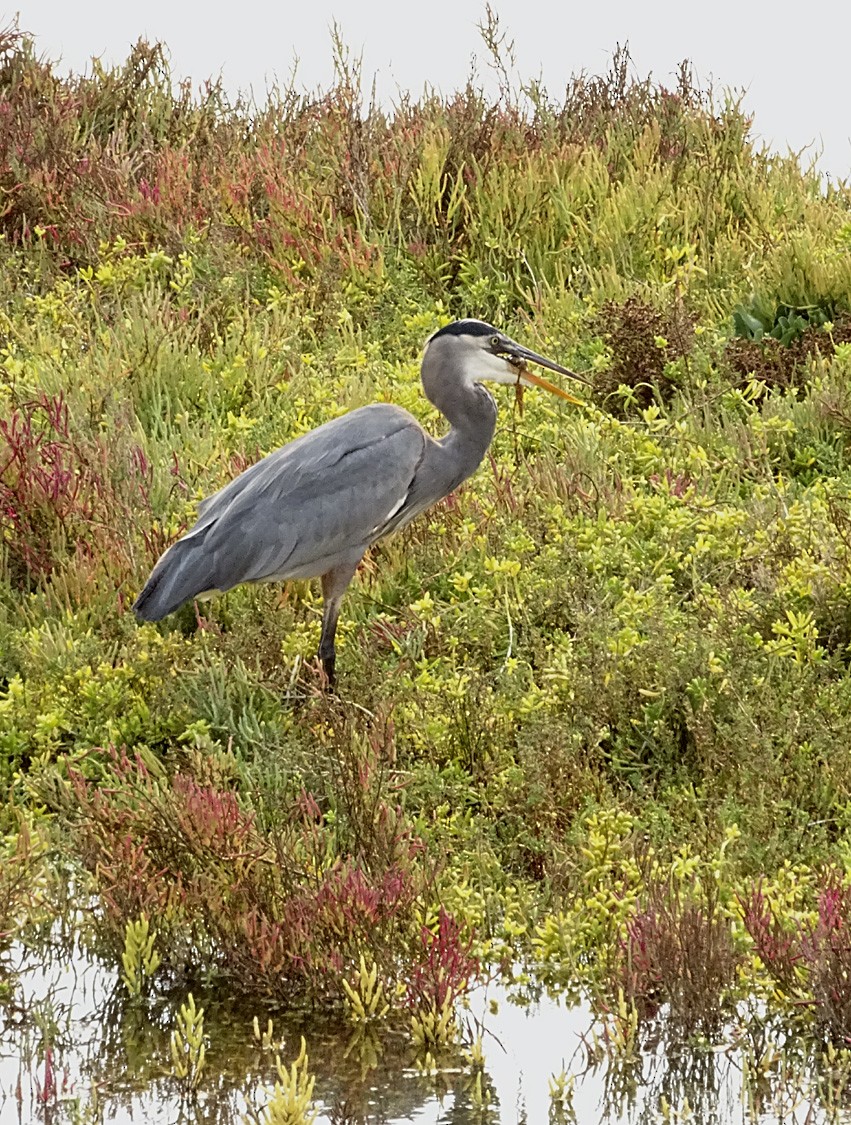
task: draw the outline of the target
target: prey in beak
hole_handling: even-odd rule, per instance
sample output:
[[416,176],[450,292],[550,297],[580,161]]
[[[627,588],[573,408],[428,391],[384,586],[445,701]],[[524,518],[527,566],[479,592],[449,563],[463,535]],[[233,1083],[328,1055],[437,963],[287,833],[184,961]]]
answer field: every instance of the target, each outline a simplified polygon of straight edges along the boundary
[[589,381],[553,361],[534,352],[506,336],[496,335],[492,343],[493,351],[507,361],[516,372],[516,400],[522,415],[523,401],[523,391],[525,387],[536,386],[548,391],[575,405],[584,405],[583,401],[575,397],[526,367],[528,363],[534,363],[590,386]]

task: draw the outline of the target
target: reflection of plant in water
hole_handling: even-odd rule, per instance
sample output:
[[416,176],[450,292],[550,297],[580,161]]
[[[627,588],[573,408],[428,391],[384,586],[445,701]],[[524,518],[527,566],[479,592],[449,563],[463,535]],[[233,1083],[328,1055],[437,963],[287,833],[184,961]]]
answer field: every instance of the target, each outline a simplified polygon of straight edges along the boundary
[[829,1120],[835,1120],[840,1114],[847,1115],[851,1101],[851,1049],[844,1047],[840,1048],[829,1042],[818,1059],[814,1076],[811,1071],[808,1075],[808,1085],[813,1099],[824,1108]]
[[489,1104],[492,1099],[492,1092],[488,1087],[488,1078],[485,1067],[486,1063],[481,1036],[479,1033],[464,1053],[465,1062],[469,1068],[469,1075],[466,1084],[473,1104],[481,1108]]
[[[331,1039],[308,1015],[301,1024],[289,1019],[281,1036],[268,1018],[244,1019],[236,1012],[217,1012],[211,1000],[203,1012],[203,1038],[207,1045],[200,1080],[193,1088],[185,1075],[180,1081],[181,1103],[190,1119],[200,1101],[207,1114],[211,1096],[220,1102],[232,1083],[243,1084],[242,1074],[256,1074],[251,1086],[264,1081],[283,1087],[276,1104],[288,1110],[313,1112],[323,1101],[330,1120],[356,1121],[378,1117],[376,1090],[388,1088],[400,1094],[382,1102],[386,1119],[410,1116],[427,1096],[452,1097],[460,1119],[496,1125],[501,1121],[495,1087],[484,1057],[480,1036],[419,1057],[420,1083],[401,1078],[412,1061],[411,1044],[403,1042],[394,1023],[341,1024]],[[823,1120],[839,1122],[846,1109],[851,1052],[831,1046],[805,1051],[802,1039],[790,1039],[782,1021],[755,1005],[736,1014],[735,1021],[709,1042],[697,1036],[684,1044],[681,1028],[663,1014],[650,1019],[623,997],[600,1013],[584,1040],[586,1062],[603,1086],[603,1116],[616,1120],[628,1110],[634,1125],[655,1125],[691,1107],[694,1121],[719,1120],[719,1096],[742,1074],[741,1096],[754,1113],[788,1119],[811,1100],[834,1109]],[[115,991],[96,1024],[116,1024],[109,1039],[92,1044],[96,1068],[86,1071],[96,1081],[77,1103],[82,1114],[96,1105],[95,1086],[107,1094],[115,1081],[142,1080],[152,1091],[170,1052],[171,1028],[156,1001],[128,1005],[124,987]],[[550,1125],[572,1122],[569,1094],[589,1078],[571,1064],[550,1088],[567,1096],[551,1102]],[[303,1027],[310,1050],[310,1065],[284,1054],[283,1041],[299,1044]],[[198,1028],[201,1006],[196,1000],[193,1020],[188,1000],[183,1007],[181,1042],[187,1043],[189,1024]],[[225,1099],[218,1114],[208,1119],[226,1125],[236,1120]],[[276,1119],[263,1117],[264,1099],[259,1100],[247,1119],[251,1125]],[[275,1055],[285,1058],[286,1083],[274,1063]],[[308,1102],[303,1097],[310,1077],[317,1078]],[[57,1013],[47,1025],[56,1043]],[[53,1072],[58,1078],[60,1052],[53,1052]],[[184,1046],[182,1075],[188,1070],[189,1053]],[[292,1061],[299,1063],[293,1083]],[[547,1089],[546,1073],[539,1080]]]
[[318,1115],[313,1107],[313,1094],[316,1077],[310,1073],[305,1041],[302,1037],[299,1055],[287,1069],[278,1055],[276,1059],[277,1079],[270,1099],[259,1113],[251,1112],[243,1118],[245,1125],[311,1125]]
[[201,1081],[205,1066],[206,1048],[204,1029],[204,1008],[196,1008],[194,998],[190,992],[186,1002],[177,1011],[174,1029],[171,1034],[170,1047],[173,1074],[178,1081],[190,1091],[196,1091]]
[[[458,1114],[459,1120],[468,1121],[473,1125],[502,1125],[495,1082],[488,1072],[481,1034],[474,1034],[468,1026],[462,1030],[456,1023],[451,1028],[453,1039],[438,1036],[432,1040],[432,1049],[424,1049],[417,1030],[414,1031],[414,1040],[418,1047],[413,1066],[441,1099],[452,1092],[454,1112]],[[467,1038],[469,1044],[463,1048],[457,1040]]]
[[574,1091],[576,1079],[574,1075],[568,1074],[563,1069],[559,1074],[550,1076],[548,1087],[550,1100],[549,1125],[574,1125],[577,1119],[573,1103]]
[[368,1074],[379,1066],[384,1052],[384,1039],[380,1028],[367,1023],[357,1024],[352,1032],[343,1054],[344,1060],[353,1059],[358,1061],[361,1081],[365,1080]]
[[250,1111],[243,1119],[244,1125],[309,1125],[317,1117],[313,1105],[313,1093],[316,1077],[310,1073],[305,1037],[301,1037],[299,1055],[287,1066],[281,1061],[285,1042],[276,1036],[273,1021],[269,1018],[265,1027],[261,1029],[259,1018],[255,1016],[252,1025],[254,1041],[264,1054],[273,1053],[275,1070],[277,1077],[269,1099],[262,1108]]
[[[583,1041],[588,1069],[602,1071],[605,1117],[619,1122],[627,1112],[634,1125],[657,1125],[661,1121],[728,1121],[738,1105],[744,1105],[748,1120],[844,1122],[851,1107],[851,1050],[791,1033],[788,1019],[768,1012],[764,1005],[743,1003],[710,1040],[699,1033],[684,1041],[681,1026],[666,1013],[635,1018],[620,1003],[613,1026],[612,1013],[603,1013]],[[636,1029],[634,1036],[624,1035],[618,1025]]]
[[672,1106],[664,1096],[660,1099],[659,1112],[659,1121],[667,1125],[679,1125],[679,1123],[691,1122],[695,1120],[695,1115],[686,1095],[678,1107]]
[[643,1062],[639,1042],[639,1014],[633,1002],[625,997],[623,990],[619,990],[616,1005],[605,1007],[598,1017],[598,1025],[593,1026],[583,1042],[589,1069],[604,1066],[607,1102],[619,1108],[634,1101],[641,1079]]

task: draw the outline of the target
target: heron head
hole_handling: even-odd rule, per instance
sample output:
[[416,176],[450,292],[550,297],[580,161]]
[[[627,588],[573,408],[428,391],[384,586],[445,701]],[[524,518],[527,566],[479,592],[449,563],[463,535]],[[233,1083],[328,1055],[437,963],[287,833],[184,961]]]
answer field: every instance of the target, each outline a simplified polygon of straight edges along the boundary
[[518,386],[538,386],[575,404],[582,405],[582,401],[527,369],[527,363],[534,363],[583,383],[588,382],[569,370],[521,345],[488,323],[473,318],[453,322],[432,335],[426,345],[426,358],[439,360],[443,374],[471,383],[487,381]]

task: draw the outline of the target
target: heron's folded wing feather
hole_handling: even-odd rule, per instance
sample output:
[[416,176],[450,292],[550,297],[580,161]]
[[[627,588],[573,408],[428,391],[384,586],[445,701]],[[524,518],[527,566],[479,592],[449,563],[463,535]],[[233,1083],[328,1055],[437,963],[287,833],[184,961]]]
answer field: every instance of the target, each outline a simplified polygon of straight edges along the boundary
[[345,415],[269,455],[204,503],[199,521],[186,537],[204,533],[204,545],[212,557],[217,589],[227,589],[241,582],[325,573],[337,557],[365,547],[376,538],[374,532],[405,502],[428,439],[416,420],[404,411],[388,405],[378,404]]

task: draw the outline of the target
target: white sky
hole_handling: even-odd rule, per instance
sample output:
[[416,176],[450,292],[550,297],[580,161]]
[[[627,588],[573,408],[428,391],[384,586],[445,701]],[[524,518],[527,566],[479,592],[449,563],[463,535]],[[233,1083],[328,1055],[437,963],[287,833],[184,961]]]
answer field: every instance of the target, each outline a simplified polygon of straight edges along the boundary
[[[519,73],[523,78],[541,77],[552,96],[559,96],[571,72],[603,72],[617,43],[628,43],[638,73],[671,82],[679,60],[688,56],[702,81],[747,91],[745,105],[755,116],[755,133],[781,150],[810,147],[803,160],[822,154],[819,166],[836,177],[851,176],[851,62],[851,3],[839,0],[832,7],[761,0],[718,0],[696,4],[687,0],[586,0],[581,4],[552,0],[491,0],[514,43]],[[84,70],[92,54],[120,62],[138,36],[163,40],[170,49],[174,74],[198,81],[221,73],[229,90],[253,88],[261,95],[270,76],[288,77],[296,55],[299,59],[298,82],[308,88],[327,86],[332,75],[330,25],[336,19],[353,54],[362,53],[364,76],[378,75],[378,94],[386,100],[400,87],[419,94],[427,82],[446,93],[465,82],[474,53],[486,72],[485,54],[476,25],[484,18],[484,0],[429,0],[419,3],[336,0],[266,3],[261,0],[190,2],[186,0],[25,0],[19,12],[20,28],[35,35],[39,52],[63,62],[65,70]]]

